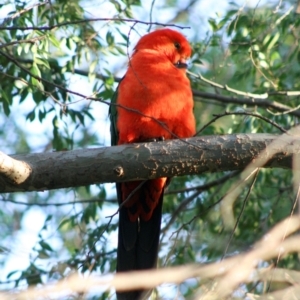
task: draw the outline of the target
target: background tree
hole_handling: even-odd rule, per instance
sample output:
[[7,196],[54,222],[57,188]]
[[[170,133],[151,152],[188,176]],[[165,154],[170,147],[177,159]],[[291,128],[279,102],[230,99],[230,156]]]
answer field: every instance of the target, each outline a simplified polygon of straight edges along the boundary
[[[124,72],[128,58],[138,37],[153,29],[170,24],[188,36],[194,50],[189,74],[194,92],[198,135],[214,135],[234,133],[265,133],[280,134],[296,127],[299,121],[299,59],[299,9],[294,1],[258,1],[249,6],[239,1],[228,3],[193,1],[96,1],[24,1],[14,0],[0,3],[0,78],[0,130],[1,150],[7,154],[58,151],[109,145],[109,128],[107,111],[117,83]],[[55,282],[77,272],[88,274],[106,274],[115,270],[117,217],[109,218],[117,209],[114,186],[100,184],[74,188],[36,192],[1,194],[1,289],[25,289],[30,285],[34,287],[41,283]],[[298,190],[297,171],[278,169],[258,169],[240,187],[235,199],[230,191],[240,185],[240,172],[223,172],[177,177],[172,180],[164,203],[159,267],[175,266],[184,264],[214,262],[247,251],[275,225],[296,212]],[[177,298],[199,297],[212,289],[217,279],[208,279],[202,274],[200,278],[185,280],[170,286],[157,288],[156,294],[163,298]],[[244,298],[247,293],[260,295],[292,286],[294,281],[289,279],[280,280],[273,274],[272,280],[267,281],[258,276],[235,289],[234,298]],[[258,266],[278,270],[297,270],[299,266],[298,252],[294,250],[284,256],[274,255],[261,260]],[[73,294],[73,298],[100,299],[115,298],[113,290],[101,293]],[[233,217],[226,209],[231,201]],[[241,263],[239,271],[244,270]],[[232,283],[229,275],[227,282]]]

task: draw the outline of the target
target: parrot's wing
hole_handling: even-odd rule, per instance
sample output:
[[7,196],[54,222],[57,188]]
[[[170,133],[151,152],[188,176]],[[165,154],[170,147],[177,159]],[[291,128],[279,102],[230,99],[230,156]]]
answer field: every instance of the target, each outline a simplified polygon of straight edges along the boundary
[[[110,124],[111,138],[111,145],[113,146],[118,144],[118,138],[117,121],[117,107],[118,89],[119,86],[118,86],[111,100],[111,103],[109,109]],[[121,82],[123,79],[122,77]]]

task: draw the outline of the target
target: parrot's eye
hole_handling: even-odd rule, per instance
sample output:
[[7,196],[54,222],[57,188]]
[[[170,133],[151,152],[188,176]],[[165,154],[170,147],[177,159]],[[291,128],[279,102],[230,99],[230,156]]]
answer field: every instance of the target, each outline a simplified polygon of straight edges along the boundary
[[179,50],[181,47],[180,43],[176,42],[174,44],[175,48]]

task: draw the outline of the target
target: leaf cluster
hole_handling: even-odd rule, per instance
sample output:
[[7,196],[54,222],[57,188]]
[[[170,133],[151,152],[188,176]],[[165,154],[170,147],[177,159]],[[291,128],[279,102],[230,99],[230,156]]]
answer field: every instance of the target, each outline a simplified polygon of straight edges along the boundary
[[[0,25],[0,137],[7,152],[59,151],[107,144],[107,111],[129,53],[134,34],[147,31],[146,25],[138,22],[138,12],[145,11],[145,1],[113,0],[101,2],[57,0],[30,5],[24,1],[14,0],[0,5],[0,13],[5,7],[9,12]],[[222,15],[210,18],[206,24],[210,26],[200,39],[191,40],[193,48],[191,79],[193,90],[201,92],[203,96],[195,96],[195,114],[200,135],[210,135],[234,133],[280,133],[274,122],[287,131],[299,124],[299,68],[300,58],[299,46],[300,18],[287,0],[282,6],[258,4],[255,8],[231,3]],[[249,179],[233,204],[233,227],[229,227],[222,207],[224,197],[239,184],[240,173],[204,174],[173,178],[166,192],[164,203],[159,267],[217,261],[225,257],[246,251],[272,227],[295,211],[296,193],[293,186],[293,171],[280,169],[266,170],[260,169],[256,176]],[[74,272],[102,274],[115,271],[117,231],[117,204],[112,186],[96,185],[67,190],[37,193],[2,195],[3,209],[0,213],[1,223],[1,248],[6,255],[16,255],[18,249],[11,232],[22,232],[22,221],[32,209],[42,209],[45,220],[26,259],[29,265],[22,269],[15,266],[3,282],[3,289],[56,281]],[[189,5],[183,9],[178,1],[165,1],[165,6],[174,10],[174,19],[184,23],[194,24],[188,13],[196,10],[201,1],[189,1]],[[278,261],[276,259],[264,262],[268,266],[277,265],[284,268],[297,269],[299,265],[297,254],[289,254]],[[203,282],[183,282],[178,288],[183,297],[194,295]],[[261,285],[255,282],[244,287],[246,292],[262,293]],[[92,11],[96,9],[111,11],[101,19],[93,18]],[[257,100],[254,105],[249,104],[246,99]],[[150,19],[156,17],[150,12],[146,11]],[[99,297],[107,300],[108,292]],[[291,109],[275,109],[281,105]],[[201,74],[206,80],[201,80],[197,74]],[[19,202],[28,204],[25,209]],[[17,248],[8,250],[11,244]],[[4,267],[5,257],[0,262]],[[33,127],[38,133],[30,132]],[[258,97],[268,95],[263,99]]]

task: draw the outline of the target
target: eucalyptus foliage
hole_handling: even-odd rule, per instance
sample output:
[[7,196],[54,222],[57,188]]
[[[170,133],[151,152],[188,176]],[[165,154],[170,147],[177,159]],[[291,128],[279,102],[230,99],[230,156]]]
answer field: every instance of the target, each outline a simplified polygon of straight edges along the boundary
[[[194,49],[191,60],[190,77],[195,96],[195,114],[200,135],[212,135],[234,133],[283,133],[278,129],[288,130],[299,124],[300,57],[299,46],[300,19],[294,1],[257,1],[256,6],[248,6],[239,1],[231,2],[218,10],[217,4],[206,13],[202,10],[203,1],[158,1],[120,0],[98,1],[26,1],[1,1],[0,8],[0,130],[1,150],[7,154],[68,150],[109,145],[109,127],[107,115],[110,100],[125,69],[133,46],[139,37],[148,31],[168,24],[187,35]],[[117,216],[112,216],[118,209],[113,185],[94,185],[66,190],[8,194],[1,195],[1,251],[0,261],[3,269],[1,280],[2,289],[19,288],[57,281],[74,272],[104,274],[115,271]],[[222,213],[222,199],[237,182],[239,173],[204,174],[173,178],[164,199],[161,245],[159,267],[210,262],[247,250],[272,227],[294,212],[296,193],[293,188],[293,170],[262,169],[246,185],[234,203],[234,226],[227,226]],[[25,251],[18,237],[31,235],[24,228],[24,219],[35,224],[35,220],[27,220],[36,213],[42,214],[44,224],[39,230],[31,248]],[[299,269],[299,262],[297,254],[290,254],[281,259],[264,262],[265,266],[274,265],[289,269]],[[201,287],[202,282],[188,282],[177,285],[180,295],[186,298],[195,294]],[[262,293],[262,285],[255,282],[244,287],[243,292]],[[107,299],[110,295],[114,298],[114,291],[106,291],[96,299]],[[12,261],[21,258],[26,262],[24,267],[20,267]],[[175,284],[170,290],[177,292]]]

